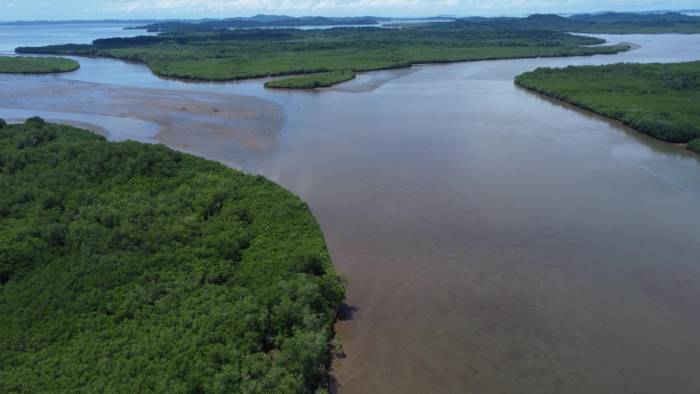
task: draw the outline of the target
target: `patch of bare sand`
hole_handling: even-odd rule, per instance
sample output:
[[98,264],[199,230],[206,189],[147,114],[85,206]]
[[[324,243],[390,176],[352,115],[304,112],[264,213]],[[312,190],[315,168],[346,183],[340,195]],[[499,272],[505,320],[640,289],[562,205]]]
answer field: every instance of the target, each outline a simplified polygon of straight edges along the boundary
[[419,70],[410,66],[406,68],[374,71],[363,73],[358,73],[354,79],[329,88],[319,90],[337,91],[344,92],[360,93],[373,91],[387,83],[395,79],[417,72]]
[[[212,159],[227,162],[252,155],[268,155],[277,148],[279,131],[283,121],[282,111],[277,104],[260,98],[216,93],[118,87],[107,85],[58,79],[34,78],[1,78],[0,83],[0,107],[6,108],[123,117],[153,122],[160,126],[156,139],[176,149],[197,153]],[[96,133],[105,132],[92,125],[82,124],[76,121],[75,126],[85,126]]]

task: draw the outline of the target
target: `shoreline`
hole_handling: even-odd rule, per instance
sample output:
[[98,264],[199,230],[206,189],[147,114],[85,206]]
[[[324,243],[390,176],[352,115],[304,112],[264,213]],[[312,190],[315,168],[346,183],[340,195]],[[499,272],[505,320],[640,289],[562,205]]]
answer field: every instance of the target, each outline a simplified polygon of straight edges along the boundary
[[[51,55],[35,56],[37,55],[24,55],[15,53],[14,55],[8,55],[0,54],[0,63],[12,59],[24,64],[14,66],[16,67],[23,67],[25,70],[9,71],[4,71],[0,70],[0,75],[59,75],[74,72],[80,69],[81,65],[78,61],[61,56]],[[52,61],[56,61],[64,64],[53,64],[49,65],[41,64],[42,60],[43,62]],[[41,70],[44,66],[53,68]],[[26,70],[33,67],[35,70]],[[14,68],[11,64],[9,68]]]
[[[587,57],[601,55],[615,55],[635,49],[630,43],[617,43],[608,47],[619,47],[617,51],[606,53],[588,53],[568,55],[555,54],[512,56],[498,56],[473,59],[464,59],[450,60],[440,59],[401,63],[389,66],[369,69],[352,70],[355,76],[351,79],[328,86],[318,87],[302,87],[298,88],[282,87],[271,87],[267,89],[294,91],[311,91],[328,89],[353,80],[358,74],[371,72],[392,70],[409,69],[414,66],[419,66],[435,64],[445,64],[479,62],[486,61],[549,58],[564,58]],[[124,61],[144,65],[155,75],[161,78],[183,82],[216,83],[236,82],[260,79],[268,82],[304,76],[321,72],[329,72],[321,70],[313,70],[308,72],[276,73],[258,74],[240,77],[215,79],[200,78],[193,76],[186,77],[164,74],[153,69],[149,63],[139,58],[124,58],[108,54],[83,55],[69,52],[56,53],[57,56],[69,56],[99,59],[104,58]],[[24,51],[15,53],[24,54],[47,54],[41,52]],[[585,45],[571,48],[586,48]],[[603,43],[596,47],[606,46]]]
[[[355,75],[362,73],[407,69],[417,66],[444,64],[463,63],[504,60],[535,59],[538,58],[564,58],[585,57],[601,55],[614,55],[634,49],[629,43],[621,43],[613,45],[626,46],[626,48],[621,48],[618,52],[604,53],[578,54],[565,56],[557,55],[539,55],[495,57],[488,57],[477,59],[441,60],[440,59],[417,62],[412,62],[380,68],[354,71]],[[163,74],[153,70],[147,62],[143,62],[139,60],[130,60],[146,66],[153,74],[163,78],[175,80],[183,82],[201,82],[205,83],[228,82],[244,81],[248,80],[263,79],[273,80],[278,77],[281,79],[290,77],[291,78],[303,76],[317,72],[301,73],[288,73],[257,75],[246,77],[223,79],[206,79],[194,77],[187,78]],[[352,79],[326,87],[314,88],[268,88],[270,89],[294,91],[309,91],[333,88],[344,83],[352,81]],[[96,58],[106,57],[121,60],[121,57],[111,56],[93,56]],[[80,56],[74,55],[66,54],[69,56]]]
[[563,103],[578,110],[594,115],[604,120],[614,122],[622,128],[631,130],[640,135],[666,145],[680,148],[692,154],[697,155],[700,159],[700,153],[688,148],[688,143],[675,143],[662,140],[654,137],[634,127],[634,126],[623,120],[608,116],[601,113],[592,108],[587,107],[567,99],[558,97],[546,91],[538,89],[534,87],[527,86],[519,82],[517,76],[513,83],[518,87],[523,89],[540,97],[559,103]]
[[[452,115],[469,121],[482,119],[494,122],[504,119],[517,126],[520,121],[526,132],[521,140],[517,134],[499,140],[502,130],[486,130],[491,134],[480,137],[480,130],[473,130],[468,139],[442,134],[421,138],[424,133],[419,128],[432,125],[412,115],[426,104],[419,93],[423,86],[416,85],[412,95],[399,96],[403,91],[399,82],[378,91],[378,96],[391,97],[406,108],[407,131],[394,131],[389,117],[359,118],[357,130],[349,130],[348,122],[341,122],[332,133],[298,134],[320,123],[312,122],[288,127],[282,134],[290,134],[289,140],[302,140],[296,145],[279,149],[287,157],[275,157],[275,163],[264,174],[309,201],[314,214],[322,225],[337,268],[343,270],[352,281],[348,303],[359,308],[354,318],[339,325],[348,358],[334,360],[333,375],[338,378],[341,392],[377,392],[393,390],[404,392],[426,392],[439,387],[442,392],[457,392],[468,383],[478,391],[498,390],[505,392],[526,388],[537,392],[535,383],[542,382],[538,391],[546,391],[549,376],[514,382],[507,379],[518,373],[529,373],[533,364],[570,382],[581,382],[581,392],[594,391],[585,383],[595,380],[618,382],[622,379],[599,352],[587,353],[590,349],[598,350],[600,341],[612,338],[608,326],[600,327],[590,324],[590,320],[566,315],[552,321],[545,318],[562,316],[556,313],[562,305],[578,311],[588,311],[584,296],[590,294],[605,300],[615,300],[622,307],[635,307],[624,302],[625,288],[619,293],[613,291],[632,281],[597,284],[596,280],[608,280],[615,271],[592,272],[568,268],[580,262],[580,267],[595,266],[587,255],[577,252],[584,242],[597,242],[592,238],[574,238],[598,232],[556,233],[558,242],[572,241],[568,249],[557,249],[558,244],[537,245],[506,232],[499,232],[499,242],[491,251],[487,238],[476,233],[512,229],[513,219],[538,227],[545,219],[555,219],[563,216],[544,216],[542,221],[528,222],[519,215],[524,204],[519,200],[511,205],[508,196],[530,198],[519,188],[507,188],[514,182],[497,182],[475,175],[483,171],[469,171],[474,165],[485,166],[487,175],[514,176],[505,180],[546,181],[549,162],[544,162],[535,176],[517,170],[522,162],[497,172],[489,160],[469,161],[463,158],[471,154],[478,159],[493,158],[475,150],[493,147],[495,156],[510,152],[524,155],[531,165],[538,166],[543,159],[540,154],[560,154],[568,145],[553,145],[551,150],[537,151],[538,140],[524,149],[518,144],[540,136],[544,125],[527,129],[533,119],[503,112],[504,103],[522,104],[521,97],[511,95],[511,79],[502,82],[508,86],[505,96],[478,91],[469,95],[478,109],[470,110],[468,104]],[[656,370],[646,369],[648,362],[636,352],[639,334],[632,329],[628,346],[609,357],[623,354],[614,360],[628,362],[635,373],[641,370],[653,378]],[[563,195],[551,204],[542,204],[542,213],[546,215],[553,210],[567,216],[574,211],[565,210],[567,198],[589,189],[571,182],[571,194]],[[453,83],[450,76],[466,77],[460,66],[450,74],[438,70],[432,74],[446,75],[439,86],[452,102],[470,93],[466,90],[450,94]],[[304,107],[312,93],[290,95],[288,111],[299,109],[314,117],[311,107]],[[484,201],[471,201],[469,197],[486,191],[499,191],[498,196],[507,196],[494,202],[513,209],[502,216],[491,202],[496,194],[484,196]],[[361,132],[376,125],[385,127],[381,132],[392,138],[372,139],[359,146],[347,143],[369,138]],[[508,249],[498,252],[504,246],[503,237],[517,247],[521,244],[543,252],[526,261],[523,257],[532,256],[521,249]],[[549,270],[549,266],[536,271],[541,261],[562,257],[562,272]],[[558,363],[557,355],[565,351],[583,355],[565,366]],[[353,173],[336,171],[334,162],[340,160],[355,166]],[[411,155],[401,144],[404,139],[416,147],[425,142],[420,154]],[[407,242],[416,247],[419,253],[401,255],[396,253]],[[496,332],[493,327],[519,328],[518,341],[509,342],[514,336],[507,331]],[[558,113],[566,120],[580,121],[584,124],[595,123],[582,120],[578,113]],[[564,170],[579,170],[579,166],[570,166],[574,158],[568,156],[560,164]],[[437,216],[413,217],[425,207],[435,209]],[[648,309],[632,310],[631,317],[643,316],[648,323]],[[497,106],[494,115],[482,110],[482,101]],[[675,278],[670,271],[659,271],[663,284]],[[433,183],[446,169],[451,177],[444,183]],[[410,82],[435,83],[417,73]],[[443,227],[447,230],[433,243],[430,235]],[[481,327],[488,329],[468,337],[463,332]],[[435,132],[447,130],[457,131],[461,125],[449,124]],[[347,152],[344,157],[332,157],[333,150],[340,148]],[[477,255],[474,261],[455,260],[460,255]],[[516,264],[488,265],[511,257]],[[431,226],[432,220],[446,220],[450,226]],[[547,110],[547,105],[535,103],[527,109]],[[441,106],[452,105],[441,95],[435,95]],[[448,143],[449,147],[464,146],[463,150],[446,151],[454,155],[444,154]],[[464,247],[464,240],[452,241],[456,231],[470,244]],[[388,174],[386,169],[373,164],[385,164],[400,176]],[[619,230],[636,231],[646,225],[640,224]],[[376,204],[393,197],[394,204],[383,206]],[[591,211],[584,221],[596,219],[597,211]],[[484,64],[478,69],[489,70],[498,65]],[[532,357],[545,352],[554,359]],[[660,343],[675,350],[675,341]],[[611,179],[623,181],[630,171]],[[363,100],[347,94],[342,100]],[[436,140],[444,141],[445,145],[429,145]],[[570,288],[576,298],[565,298]],[[607,124],[594,125],[595,129],[606,129]],[[416,319],[417,312],[423,313],[424,320]],[[558,130],[559,123],[544,131]],[[500,366],[503,370],[491,370],[488,366]],[[330,140],[318,144],[319,136]],[[427,266],[422,261],[433,261],[435,265]],[[319,115],[344,113],[327,111]],[[593,305],[590,310],[605,313]],[[440,309],[455,302],[454,308]],[[540,346],[538,333],[545,339]],[[430,171],[422,172],[424,162]],[[553,295],[559,297],[556,304],[552,301]],[[475,213],[476,217],[467,217],[466,213]],[[579,335],[573,338],[561,332]],[[597,342],[583,342],[590,337]],[[396,226],[385,225],[399,220]],[[684,251],[681,245],[669,244]],[[567,189],[559,186],[553,192]],[[597,249],[605,251],[606,243]],[[503,227],[495,227],[502,219]],[[552,274],[550,282],[544,274]],[[585,153],[600,153],[588,149]],[[542,347],[551,344],[559,348]],[[554,232],[542,233],[552,237]],[[533,186],[527,190],[540,190]],[[595,231],[608,231],[603,227]],[[612,312],[611,319],[619,315]],[[417,375],[416,370],[426,371]],[[598,198],[592,194],[585,197]]]
[[[29,112],[44,113],[43,117],[68,124],[78,122],[95,125],[112,140],[131,139],[144,142],[161,142],[179,150],[209,152],[212,159],[230,163],[239,156],[268,155],[276,149],[279,135],[284,121],[284,114],[278,103],[263,98],[230,94],[159,89],[121,87],[83,81],[59,80],[47,87],[40,78],[0,79],[0,91],[13,91],[17,94],[0,96],[0,108],[5,109],[9,118],[22,118]],[[105,119],[89,119],[101,116]],[[70,119],[73,113],[76,119]]]

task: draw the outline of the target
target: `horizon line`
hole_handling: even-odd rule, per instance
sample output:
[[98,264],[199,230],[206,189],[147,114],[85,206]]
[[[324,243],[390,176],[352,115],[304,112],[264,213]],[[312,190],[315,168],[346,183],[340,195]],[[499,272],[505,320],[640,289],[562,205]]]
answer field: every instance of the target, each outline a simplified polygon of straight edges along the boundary
[[84,19],[22,19],[4,20],[0,19],[0,24],[41,23],[121,23],[125,22],[134,23],[163,22],[167,21],[186,22],[193,22],[205,20],[248,19],[258,16],[276,16],[294,18],[321,17],[326,18],[377,18],[406,19],[466,18],[473,17],[495,18],[502,17],[510,17],[521,18],[539,14],[566,16],[593,14],[616,13],[641,14],[650,13],[700,13],[700,9],[682,9],[678,10],[666,9],[660,10],[624,11],[608,10],[581,12],[548,12],[516,13],[510,14],[504,13],[489,16],[474,14],[466,14],[462,15],[454,14],[443,14],[424,16],[388,16],[370,15],[350,16],[346,15],[336,16],[308,15],[296,16],[285,14],[276,14],[258,13],[247,16],[207,17],[193,18],[158,18],[160,17],[122,18],[118,17],[112,18]]

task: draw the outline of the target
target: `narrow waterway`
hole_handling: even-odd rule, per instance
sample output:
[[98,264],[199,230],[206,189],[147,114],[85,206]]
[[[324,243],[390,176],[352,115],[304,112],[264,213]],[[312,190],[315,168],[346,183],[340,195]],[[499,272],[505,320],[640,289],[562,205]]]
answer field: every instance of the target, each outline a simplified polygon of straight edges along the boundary
[[91,123],[85,116],[132,119],[143,123],[104,126],[111,138],[120,139],[119,128],[128,127],[131,138],[161,140],[169,145],[269,177],[305,198],[322,225],[335,264],[349,279],[350,318],[338,324],[346,355],[333,366],[342,393],[700,393],[700,230],[700,159],[682,148],[654,141],[620,125],[540,97],[513,85],[513,76],[536,67],[623,62],[667,62],[700,59],[700,35],[602,36],[613,42],[634,42],[642,47],[619,55],[555,59],[534,59],[417,66],[412,69],[365,74],[354,81],[322,92],[289,92],[264,89],[260,80],[235,83],[186,83],[156,78],[142,65],[104,59],[81,59],[81,70],[60,76],[0,76],[0,117],[20,117],[16,111],[40,111],[64,121],[73,112],[78,122]]

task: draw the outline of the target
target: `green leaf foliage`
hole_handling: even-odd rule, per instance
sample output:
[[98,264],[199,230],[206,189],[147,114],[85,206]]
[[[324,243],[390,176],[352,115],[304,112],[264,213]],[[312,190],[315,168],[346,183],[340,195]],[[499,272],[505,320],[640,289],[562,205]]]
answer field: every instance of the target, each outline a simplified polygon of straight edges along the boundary
[[229,80],[301,74],[311,74],[286,80],[269,82],[266,86],[305,89],[329,86],[349,79],[358,72],[407,67],[413,64],[534,57],[550,57],[617,53],[629,49],[628,45],[590,46],[605,43],[600,39],[542,30],[503,29],[460,21],[393,29],[368,27],[309,30],[287,29],[256,29],[226,30],[178,24],[176,30],[163,33],[155,37],[140,37],[98,40],[90,45],[60,45],[36,48],[17,48],[18,52],[31,53],[66,54],[111,57],[146,63],[155,74],[167,77],[197,80]]
[[271,88],[294,89],[312,89],[332,86],[345,81],[351,80],[355,77],[355,73],[351,71],[335,71],[337,72],[319,73],[311,74],[295,77],[269,81],[265,83],[265,87]]
[[661,140],[674,143],[687,143],[700,137],[700,62],[687,62],[670,64],[618,64],[602,66],[572,66],[560,69],[542,68],[521,75],[516,78],[516,83],[524,87],[620,121],[644,133]]
[[0,73],[23,74],[35,74],[58,73],[74,71],[78,69],[80,65],[77,61],[71,59],[56,57],[14,57],[0,56]]
[[688,144],[688,149],[689,149],[699,154],[700,154],[700,138],[696,138],[698,139],[691,140]]
[[303,201],[263,177],[247,175],[215,163],[160,146],[129,142],[111,143],[84,130],[47,123],[36,117],[23,124],[0,127],[0,339],[0,392],[39,392],[312,393],[326,389],[333,324],[344,296],[344,283],[333,270],[319,226]]
[[700,17],[674,12],[638,13],[605,12],[590,14],[577,14],[567,17],[551,14],[534,14],[527,17],[499,17],[489,18],[471,17],[463,18],[462,21],[488,26],[499,29],[541,29],[568,32],[620,34],[649,34],[672,33],[700,33]]

